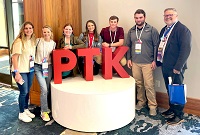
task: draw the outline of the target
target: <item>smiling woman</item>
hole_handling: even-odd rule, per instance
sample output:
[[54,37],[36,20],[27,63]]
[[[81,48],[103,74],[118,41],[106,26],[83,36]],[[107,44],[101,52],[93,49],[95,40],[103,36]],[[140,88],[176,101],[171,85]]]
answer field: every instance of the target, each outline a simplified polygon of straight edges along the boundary
[[50,85],[50,82],[52,78],[52,71],[53,73],[51,58],[52,51],[55,49],[56,44],[53,40],[53,32],[51,27],[47,25],[46,25],[42,28],[42,32],[43,36],[42,37],[37,39],[36,42],[37,47],[36,54],[35,64],[34,68],[35,70],[35,74],[37,78],[38,82],[40,86],[40,91],[41,91],[40,95],[41,111],[41,118],[45,121],[50,121],[49,115],[48,115],[50,108],[51,110],[51,104],[47,102],[52,100],[51,99]]

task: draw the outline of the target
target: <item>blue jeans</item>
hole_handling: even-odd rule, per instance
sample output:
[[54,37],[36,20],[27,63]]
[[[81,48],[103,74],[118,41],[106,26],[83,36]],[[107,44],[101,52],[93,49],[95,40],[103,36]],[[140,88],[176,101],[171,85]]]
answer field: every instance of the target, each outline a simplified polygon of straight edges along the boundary
[[47,112],[49,108],[48,107],[48,94],[50,91],[50,82],[52,78],[52,65],[48,65],[48,77],[44,78],[42,72],[42,65],[38,64],[35,63],[34,68],[36,76],[37,79],[40,86],[40,92],[41,90],[40,98],[41,108],[41,112]]
[[[32,83],[34,75],[34,72],[30,72],[26,73],[20,73],[20,74],[22,77],[24,81],[23,85],[20,85],[18,82],[17,84],[20,92],[18,100],[19,104],[20,113],[23,113],[24,111],[24,109],[28,109],[29,95],[30,90]],[[12,72],[14,78],[15,78],[15,74],[16,73]]]

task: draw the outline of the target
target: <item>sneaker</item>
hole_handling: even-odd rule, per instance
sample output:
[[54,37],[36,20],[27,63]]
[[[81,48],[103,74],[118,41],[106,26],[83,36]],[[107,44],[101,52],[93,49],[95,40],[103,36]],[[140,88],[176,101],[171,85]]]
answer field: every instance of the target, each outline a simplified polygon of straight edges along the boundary
[[23,113],[19,113],[19,117],[18,115],[19,120],[23,121],[24,122],[31,122],[33,120],[28,116],[27,115],[24,111]]
[[41,112],[41,118],[45,121],[50,121],[50,116],[49,118],[48,112]]
[[27,109],[24,110],[24,111],[27,115],[28,116],[31,118],[35,118],[35,115],[32,113]]
[[49,110],[48,108],[47,113],[50,114],[51,112],[50,108]]
[[139,111],[140,110],[144,107],[144,106],[137,104],[135,107],[135,109]]
[[168,110],[160,114],[164,117],[167,118],[172,118],[174,115],[173,110],[172,112],[169,108]]
[[167,124],[170,125],[177,125],[183,122],[184,122],[184,120],[176,116],[173,116],[173,117],[168,120],[167,119]]
[[154,109],[150,109],[149,111],[149,115],[154,116],[158,115],[157,114],[157,112],[155,108]]

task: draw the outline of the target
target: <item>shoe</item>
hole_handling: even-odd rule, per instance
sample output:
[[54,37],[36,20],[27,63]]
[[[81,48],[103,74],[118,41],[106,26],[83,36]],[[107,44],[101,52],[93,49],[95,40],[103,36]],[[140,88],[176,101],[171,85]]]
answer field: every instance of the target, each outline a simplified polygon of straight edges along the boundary
[[135,107],[135,109],[139,111],[140,110],[145,106],[137,104]]
[[154,116],[158,115],[157,114],[156,108],[152,109],[149,110],[149,115]]
[[176,116],[173,117],[168,120],[167,119],[167,124],[170,125],[177,125],[183,122],[184,122],[184,120]]
[[50,121],[50,116],[49,118],[48,112],[41,112],[41,118],[45,121]]
[[19,117],[18,115],[19,120],[23,121],[24,122],[31,122],[33,120],[28,116],[27,115],[24,111],[23,113],[19,113]]
[[47,113],[50,114],[51,112],[50,108],[49,110],[48,108]]
[[24,110],[24,111],[27,115],[28,116],[31,118],[35,118],[35,115],[32,113],[27,109]]
[[164,117],[167,118],[172,118],[174,115],[173,110],[172,112],[169,108],[168,110],[160,114]]

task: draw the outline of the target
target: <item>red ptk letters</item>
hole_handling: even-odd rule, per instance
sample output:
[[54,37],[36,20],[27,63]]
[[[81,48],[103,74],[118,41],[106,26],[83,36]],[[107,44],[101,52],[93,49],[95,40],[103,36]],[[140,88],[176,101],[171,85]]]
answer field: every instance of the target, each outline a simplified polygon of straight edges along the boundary
[[[120,61],[127,51],[128,49],[129,48],[125,46],[121,46],[117,48],[113,54],[111,48],[102,48],[102,75],[104,79],[112,79],[112,73],[113,67],[120,77],[125,78],[129,78],[129,76],[128,74],[121,65],[120,62]],[[72,70],[75,66],[77,62],[77,59],[75,55],[72,51],[68,50],[61,49],[57,50],[54,50],[53,53],[54,76],[54,83],[57,84],[61,84],[62,82],[62,72]],[[77,49],[77,55],[80,56],[84,56],[84,69],[85,67],[84,73],[85,71],[84,76],[87,82],[88,81],[93,81],[93,65],[92,60],[94,55],[96,55],[100,54],[100,49],[98,48],[85,48],[83,49]],[[65,64],[62,64],[61,62],[61,58],[64,57],[65,57],[69,59],[69,62]]]

